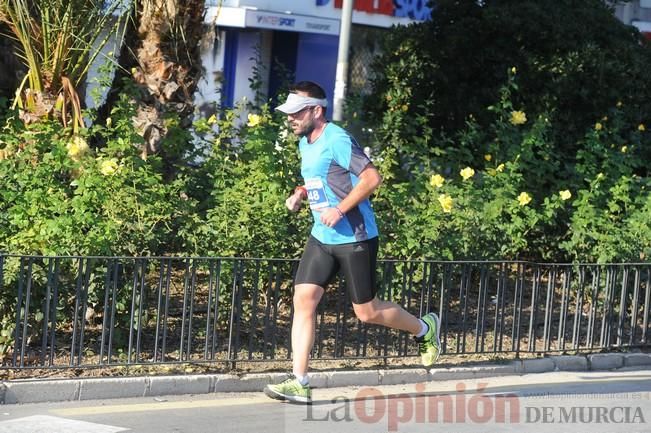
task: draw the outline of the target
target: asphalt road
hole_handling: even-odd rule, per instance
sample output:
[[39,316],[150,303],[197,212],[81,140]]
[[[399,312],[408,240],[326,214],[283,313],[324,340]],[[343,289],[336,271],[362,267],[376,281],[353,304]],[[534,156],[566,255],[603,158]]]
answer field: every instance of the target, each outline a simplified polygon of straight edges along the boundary
[[313,390],[313,406],[299,406],[270,400],[261,393],[228,393],[191,396],[183,396],[0,406],[0,433],[108,433],[127,432],[150,433],[220,433],[249,432],[264,433],[297,432],[323,433],[408,432],[564,432],[582,433],[615,432],[651,432],[651,370],[608,372],[561,372],[456,381],[444,381],[395,386],[338,388]]

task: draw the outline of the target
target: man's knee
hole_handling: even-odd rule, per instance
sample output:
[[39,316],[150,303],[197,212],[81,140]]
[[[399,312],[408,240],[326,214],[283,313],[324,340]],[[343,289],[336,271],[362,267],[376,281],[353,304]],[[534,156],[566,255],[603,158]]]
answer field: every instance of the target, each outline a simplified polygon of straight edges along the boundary
[[293,302],[295,310],[312,310],[316,308],[323,292],[323,289],[315,285],[297,285],[295,288],[293,298]]

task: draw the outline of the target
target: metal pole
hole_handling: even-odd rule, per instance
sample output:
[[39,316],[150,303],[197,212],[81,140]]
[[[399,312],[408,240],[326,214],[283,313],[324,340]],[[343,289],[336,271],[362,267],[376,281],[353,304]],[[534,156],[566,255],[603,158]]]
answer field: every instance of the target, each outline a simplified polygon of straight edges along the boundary
[[343,0],[342,14],[341,18],[339,44],[338,47],[338,56],[336,72],[336,79],[334,93],[334,97],[333,120],[338,121],[343,120],[343,106],[346,93],[348,69],[348,59],[350,36],[352,21],[353,0]]

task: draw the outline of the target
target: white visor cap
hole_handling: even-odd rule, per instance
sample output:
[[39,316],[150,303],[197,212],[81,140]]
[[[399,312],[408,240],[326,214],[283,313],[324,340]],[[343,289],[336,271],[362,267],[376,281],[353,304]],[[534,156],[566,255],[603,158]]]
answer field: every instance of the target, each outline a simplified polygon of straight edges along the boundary
[[310,97],[299,95],[295,93],[289,93],[285,102],[275,109],[286,114],[293,114],[298,112],[307,107],[312,106],[317,106],[327,107],[327,99],[322,99]]

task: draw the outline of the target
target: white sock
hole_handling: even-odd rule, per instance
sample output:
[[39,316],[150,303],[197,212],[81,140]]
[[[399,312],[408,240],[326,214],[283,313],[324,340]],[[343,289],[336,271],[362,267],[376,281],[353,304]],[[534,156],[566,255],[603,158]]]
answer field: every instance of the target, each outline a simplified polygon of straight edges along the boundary
[[421,325],[421,329],[419,333],[417,335],[416,333],[416,338],[418,338],[422,337],[429,331],[429,327],[426,322],[425,322],[421,319],[419,319],[419,321]]
[[307,374],[303,375],[301,375],[294,373],[295,376],[299,383],[303,386],[305,386],[309,384],[309,378]]

